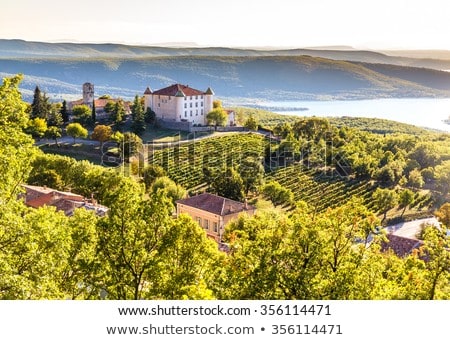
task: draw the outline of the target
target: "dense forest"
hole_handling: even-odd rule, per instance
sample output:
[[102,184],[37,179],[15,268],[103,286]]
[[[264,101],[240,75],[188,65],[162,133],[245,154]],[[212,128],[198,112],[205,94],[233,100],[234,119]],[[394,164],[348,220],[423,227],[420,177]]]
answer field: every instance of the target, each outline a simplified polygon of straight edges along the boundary
[[[44,153],[36,146],[30,133],[30,108],[22,100],[19,90],[20,76],[4,79],[0,91],[0,298],[5,299],[446,299],[450,297],[450,239],[445,235],[450,225],[449,185],[450,181],[450,137],[444,133],[376,133],[346,126],[338,126],[325,119],[303,119],[272,124],[273,139],[250,133],[210,138],[177,147],[156,149],[129,159],[128,167],[109,168],[64,156]],[[247,198],[257,205],[259,212],[251,217],[243,216],[226,226],[224,239],[230,250],[222,253],[197,223],[187,216],[173,217],[174,199],[205,189],[240,201]],[[423,247],[403,258],[381,250],[387,236],[380,227],[393,214],[402,218],[407,207],[412,214],[435,213],[441,221],[441,228],[425,227],[421,234]],[[110,209],[107,216],[99,217],[90,211],[79,209],[69,217],[51,207],[28,208],[20,198],[23,183],[47,185],[95,198]]]

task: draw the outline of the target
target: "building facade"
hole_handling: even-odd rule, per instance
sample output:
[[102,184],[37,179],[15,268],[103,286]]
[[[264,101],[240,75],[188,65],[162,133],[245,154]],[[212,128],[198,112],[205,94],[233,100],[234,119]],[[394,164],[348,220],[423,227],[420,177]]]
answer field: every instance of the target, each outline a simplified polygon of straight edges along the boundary
[[256,212],[256,208],[254,206],[243,203],[219,196],[207,193],[204,193],[199,195],[177,201],[177,216],[183,213],[190,215],[205,231],[208,237],[210,237],[220,244],[223,234],[225,225],[235,218],[236,220],[241,213],[245,213],[251,216]]
[[145,109],[150,108],[155,112],[157,118],[165,121],[180,122],[189,122],[198,125],[207,125],[206,115],[213,109],[214,92],[209,88],[204,92],[190,87],[187,85],[175,84],[153,92],[148,86],[144,93]]

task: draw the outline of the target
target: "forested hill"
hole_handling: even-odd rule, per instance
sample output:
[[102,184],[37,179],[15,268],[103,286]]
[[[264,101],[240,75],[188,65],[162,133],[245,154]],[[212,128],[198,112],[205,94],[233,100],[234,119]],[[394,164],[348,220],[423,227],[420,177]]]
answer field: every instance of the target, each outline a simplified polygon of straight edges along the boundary
[[[420,59],[394,57],[375,52],[348,50],[343,51],[327,50],[260,50],[217,48],[185,48],[145,47],[108,44],[57,44],[28,42],[17,40],[0,40],[0,77],[23,72],[25,79],[21,86],[26,100],[30,100],[34,87],[38,85],[54,99],[72,99],[81,97],[81,84],[88,81],[94,83],[97,95],[108,94],[129,98],[142,93],[148,85],[155,90],[177,82],[203,89],[211,86],[219,97],[258,98],[281,100],[361,99],[385,97],[423,97],[450,96],[450,73],[442,71],[409,66],[420,66]],[[450,69],[450,60],[433,60],[443,69]]]

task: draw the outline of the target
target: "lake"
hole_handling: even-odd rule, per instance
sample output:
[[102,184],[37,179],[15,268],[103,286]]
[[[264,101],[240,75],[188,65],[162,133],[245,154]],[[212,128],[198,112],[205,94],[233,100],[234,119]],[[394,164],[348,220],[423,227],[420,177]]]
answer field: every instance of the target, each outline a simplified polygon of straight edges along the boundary
[[257,103],[258,107],[270,109],[275,108],[272,111],[282,114],[305,116],[336,117],[342,116],[361,117],[389,119],[422,127],[426,127],[443,131],[450,132],[450,126],[442,121],[449,119],[450,113],[450,98],[441,99],[429,98],[406,98],[398,99],[394,99],[353,100],[347,101],[261,101]]

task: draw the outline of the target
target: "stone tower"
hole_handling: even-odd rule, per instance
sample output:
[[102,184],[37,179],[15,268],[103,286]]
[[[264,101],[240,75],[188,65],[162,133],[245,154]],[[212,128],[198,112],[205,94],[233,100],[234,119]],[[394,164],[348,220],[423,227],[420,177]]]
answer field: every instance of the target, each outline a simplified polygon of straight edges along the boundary
[[94,85],[88,82],[83,84],[83,103],[90,106],[92,103],[94,99]]

